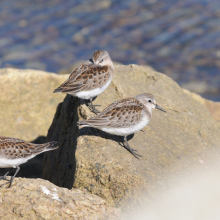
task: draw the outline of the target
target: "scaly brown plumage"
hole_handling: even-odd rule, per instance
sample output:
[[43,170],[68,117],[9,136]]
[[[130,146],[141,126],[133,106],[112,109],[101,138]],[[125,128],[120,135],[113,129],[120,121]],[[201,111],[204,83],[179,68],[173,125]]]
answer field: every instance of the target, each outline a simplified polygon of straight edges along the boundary
[[148,93],[144,93],[139,95],[134,98],[127,98],[117,101],[113,103],[103,110],[100,114],[85,121],[78,122],[78,125],[82,127],[93,127],[104,131],[111,134],[122,136],[124,136],[124,145],[126,149],[130,152],[136,157],[140,156],[131,148],[129,146],[127,142],[127,135],[134,133],[142,129],[147,125],[150,120],[152,116],[152,109],[155,108],[165,111],[157,105],[155,99],[153,95]]
[[0,168],[9,168],[9,167],[13,168],[17,168],[15,173],[13,177],[9,180],[6,179],[6,177],[10,171],[5,174],[4,176],[0,177],[0,180],[6,180],[8,181],[0,186],[0,187],[8,183],[10,188],[14,178],[20,169],[19,165],[24,163],[41,153],[44,152],[57,149],[58,148],[57,143],[56,141],[43,144],[35,144],[24,141],[16,138],[6,137],[0,137]]
[[103,92],[108,86],[111,82],[114,73],[114,69],[113,64],[109,55],[107,51],[99,50],[94,52],[92,59],[82,64],[73,71],[67,80],[56,89],[55,88],[54,93],[65,93],[84,99],[90,100],[90,104],[93,110],[96,114],[98,112],[92,104],[92,99],[96,96]]

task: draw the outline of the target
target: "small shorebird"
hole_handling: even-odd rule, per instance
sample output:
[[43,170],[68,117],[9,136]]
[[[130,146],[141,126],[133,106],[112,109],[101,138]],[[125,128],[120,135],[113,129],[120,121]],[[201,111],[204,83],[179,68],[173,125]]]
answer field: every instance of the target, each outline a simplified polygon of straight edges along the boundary
[[[8,183],[10,188],[13,181],[13,180],[19,171],[20,169],[19,165],[25,163],[37,155],[43,152],[54,150],[58,148],[57,143],[55,141],[43,144],[35,144],[24,141],[16,138],[4,137],[0,137],[0,168],[11,168],[5,175],[0,177],[0,180],[7,180],[7,182],[1,185],[0,186],[0,187]],[[13,168],[16,168],[16,172],[15,172],[14,176],[12,176],[10,180],[5,179],[9,173]]]
[[127,136],[136,132],[144,128],[149,122],[152,116],[152,109],[155,108],[165,112],[162,108],[157,105],[155,99],[153,95],[148,93],[144,93],[139,95],[134,98],[126,98],[115,102],[110,105],[100,113],[100,114],[85,121],[78,121],[78,125],[82,127],[93,127],[99,129],[108,133],[120,136],[124,136],[123,144],[126,149],[137,158],[141,156],[134,152],[137,150],[132,149],[129,145],[127,141]]
[[95,97],[104,91],[108,87],[112,80],[114,72],[114,67],[111,59],[107,51],[102,50],[98,50],[93,53],[93,58],[85,62],[75,69],[73,71],[67,80],[56,89],[55,88],[54,93],[65,93],[84,99],[89,100],[88,106],[95,114],[99,113],[92,103],[93,97]]

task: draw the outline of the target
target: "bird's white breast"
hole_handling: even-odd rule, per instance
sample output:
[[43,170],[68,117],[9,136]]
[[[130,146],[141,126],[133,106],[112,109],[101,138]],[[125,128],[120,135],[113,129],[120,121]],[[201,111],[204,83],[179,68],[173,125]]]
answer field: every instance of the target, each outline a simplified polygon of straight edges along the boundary
[[13,159],[1,158],[0,156],[0,168],[6,168],[15,167],[19,165],[27,162],[27,161],[37,155],[32,155],[32,156],[25,158],[21,158]]
[[75,94],[70,94],[76,96],[83,99],[89,99],[96,96],[100,94],[106,89],[107,89],[107,88],[111,82],[112,78],[110,78],[102,87],[98,88],[88,91],[81,91]]
[[141,130],[142,129],[147,125],[149,121],[149,117],[144,117],[141,121],[134,125],[126,128],[111,128],[107,127],[100,129],[108,133],[121,136],[126,136],[134,133]]

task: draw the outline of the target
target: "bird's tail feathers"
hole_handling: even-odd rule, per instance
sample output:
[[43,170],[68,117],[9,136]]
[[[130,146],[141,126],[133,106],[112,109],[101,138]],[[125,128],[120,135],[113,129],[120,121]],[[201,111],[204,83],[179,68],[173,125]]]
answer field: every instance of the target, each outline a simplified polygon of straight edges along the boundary
[[76,123],[78,124],[77,125],[81,127],[88,127],[90,125],[88,124],[84,121],[80,121]]
[[56,141],[51,141],[53,142],[49,142],[45,144],[46,146],[44,152],[57,149],[59,146],[58,146]]
[[52,92],[54,93],[61,93],[63,90],[63,88],[59,87]]

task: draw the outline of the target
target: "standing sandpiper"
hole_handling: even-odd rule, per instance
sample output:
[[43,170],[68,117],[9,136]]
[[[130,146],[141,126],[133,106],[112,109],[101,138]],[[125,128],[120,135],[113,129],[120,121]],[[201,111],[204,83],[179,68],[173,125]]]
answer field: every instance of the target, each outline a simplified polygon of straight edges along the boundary
[[148,93],[144,93],[139,95],[134,98],[126,98],[115,102],[110,105],[100,113],[100,114],[85,121],[78,121],[78,125],[82,127],[93,127],[99,129],[108,133],[120,136],[124,136],[124,147],[132,154],[137,158],[141,156],[134,152],[137,150],[132,149],[129,145],[127,141],[127,136],[143,129],[149,122],[152,116],[152,109],[155,108],[165,112],[162,108],[157,105],[155,99],[153,95]]
[[[5,175],[0,177],[0,180],[6,180],[7,182],[1,185],[0,186],[0,187],[8,183],[10,188],[13,181],[13,180],[19,171],[20,169],[19,165],[25,163],[37,155],[43,152],[54,150],[58,148],[57,143],[55,141],[43,144],[35,144],[24,141],[16,138],[4,137],[0,137],[0,168],[11,168]],[[16,171],[13,177],[12,176],[10,180],[5,179],[9,173],[13,168],[16,168]]]
[[56,89],[55,88],[54,93],[66,93],[80,98],[90,100],[88,106],[95,114],[99,113],[92,103],[93,97],[95,97],[104,91],[108,87],[112,80],[114,72],[114,67],[111,59],[107,51],[102,50],[98,50],[93,53],[93,58],[85,62],[75,69],[73,71],[67,80]]

